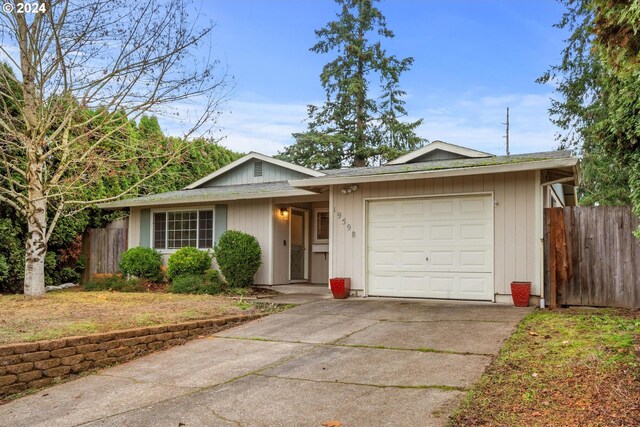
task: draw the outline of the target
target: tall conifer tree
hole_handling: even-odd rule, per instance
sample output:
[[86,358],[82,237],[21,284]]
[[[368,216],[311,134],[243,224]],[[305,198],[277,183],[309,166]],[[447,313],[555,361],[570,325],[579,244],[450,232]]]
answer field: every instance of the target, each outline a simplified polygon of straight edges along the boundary
[[[426,141],[416,135],[415,129],[422,123],[422,119],[405,123],[399,119],[407,115],[403,98],[405,92],[398,87],[401,74],[409,69],[413,62],[413,57],[400,59],[387,53],[380,40],[394,37],[394,33],[387,28],[385,18],[373,4],[379,0],[335,0],[341,8],[336,20],[315,31],[318,41],[310,50],[322,54],[338,53],[336,57],[324,66],[320,79],[326,94],[326,102],[321,106],[308,105],[309,127],[307,132],[295,134],[296,143],[286,148],[280,157],[308,167],[333,168],[345,165],[365,166],[391,159],[421,146]],[[373,81],[379,81],[380,87],[372,91]]]

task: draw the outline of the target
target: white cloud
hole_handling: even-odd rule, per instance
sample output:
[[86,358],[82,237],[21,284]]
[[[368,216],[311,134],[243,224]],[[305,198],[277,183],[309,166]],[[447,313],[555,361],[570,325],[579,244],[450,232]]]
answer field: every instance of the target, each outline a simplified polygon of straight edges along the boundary
[[[225,107],[225,111],[217,120],[214,126],[217,130],[214,135],[220,134],[224,137],[221,144],[235,151],[242,152],[257,151],[271,156],[293,142],[292,133],[306,130],[306,104],[276,103],[240,101],[231,101]],[[161,121],[162,128],[168,135],[181,135],[190,124],[188,120],[181,122],[164,117]],[[196,117],[198,112],[192,103],[190,116]]]
[[452,143],[498,154],[505,153],[505,135],[506,107],[510,107],[510,153],[520,153],[555,150],[558,144],[554,139],[556,128],[549,120],[548,115],[551,94],[507,94],[497,96],[486,96],[475,99],[468,98],[453,100],[447,105],[442,105],[437,108],[426,108],[422,111],[416,111],[416,116],[424,116],[424,124],[417,130],[420,135],[431,140],[437,139]]
[[[417,129],[419,135],[432,141],[437,139],[497,154],[505,153],[505,134],[506,108],[510,106],[510,142],[512,154],[553,150],[558,146],[553,136],[557,130],[549,121],[547,111],[550,105],[550,94],[502,94],[494,96],[478,96],[468,92],[457,99],[429,99],[429,105],[421,109],[414,108],[408,120],[415,120],[420,117],[424,117],[424,124]],[[214,136],[223,136],[221,144],[235,151],[242,152],[256,151],[272,156],[293,142],[292,133],[306,130],[306,104],[239,100],[230,102],[224,107],[228,112],[222,114],[214,125]],[[186,125],[162,118],[160,123],[167,134],[177,135],[186,129]],[[177,108],[183,112],[182,117],[197,117],[197,110],[195,102]],[[322,103],[315,100],[316,106]]]

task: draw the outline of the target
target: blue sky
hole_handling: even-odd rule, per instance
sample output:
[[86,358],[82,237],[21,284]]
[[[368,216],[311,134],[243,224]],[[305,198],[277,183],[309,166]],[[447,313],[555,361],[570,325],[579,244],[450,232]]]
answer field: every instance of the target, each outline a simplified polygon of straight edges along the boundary
[[[506,107],[511,109],[511,145],[513,154],[556,149],[555,135],[556,130],[549,121],[547,111],[554,88],[534,82],[550,65],[558,63],[566,34],[551,26],[561,18],[563,7],[554,0],[385,0],[378,4],[396,37],[384,43],[388,51],[400,57],[413,56],[415,61],[412,69],[402,76],[401,86],[405,90],[409,119],[424,118],[425,122],[418,130],[419,135],[430,140],[441,140],[495,153],[504,153],[504,126]],[[321,68],[334,56],[311,53],[309,49],[316,41],[314,31],[334,18],[339,6],[331,0],[207,0],[202,3],[204,15],[216,23],[211,39],[211,53],[221,60],[235,78],[237,85],[226,106],[227,111],[218,121],[223,145],[240,152],[256,151],[271,155],[294,142],[291,133],[305,130],[306,104],[320,105],[325,98],[319,79]],[[171,132],[172,124],[163,123],[166,130]]]

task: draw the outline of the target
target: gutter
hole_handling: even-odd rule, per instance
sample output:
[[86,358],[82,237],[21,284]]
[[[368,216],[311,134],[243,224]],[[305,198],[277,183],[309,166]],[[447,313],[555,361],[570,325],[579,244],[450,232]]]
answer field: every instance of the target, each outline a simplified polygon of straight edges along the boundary
[[372,175],[344,176],[331,176],[298,180],[290,180],[289,185],[299,188],[310,187],[315,187],[323,185],[336,185],[354,183],[377,182],[408,180],[416,179],[461,176],[498,173],[524,171],[536,170],[553,168],[570,167],[575,168],[578,162],[578,158],[566,158],[562,159],[551,159],[538,161],[514,163],[510,163],[495,165],[460,168],[455,168],[408,172],[385,173]]
[[174,205],[188,205],[188,204],[229,201],[253,199],[265,199],[277,197],[298,196],[315,195],[316,193],[300,189],[296,189],[293,191],[282,191],[276,192],[254,193],[232,194],[217,196],[209,196],[205,195],[183,198],[162,199],[140,200],[135,198],[103,203],[97,205],[98,208],[105,209],[118,209],[132,207],[144,207]]

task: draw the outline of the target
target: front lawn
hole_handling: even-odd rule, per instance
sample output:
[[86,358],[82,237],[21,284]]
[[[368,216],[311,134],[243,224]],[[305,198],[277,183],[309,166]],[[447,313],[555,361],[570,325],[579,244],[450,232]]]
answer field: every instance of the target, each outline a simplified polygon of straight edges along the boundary
[[0,344],[60,338],[65,336],[82,335],[137,327],[176,323],[186,321],[252,313],[271,309],[265,306],[256,306],[246,301],[238,301],[230,297],[222,296],[150,293],[86,292],[68,290],[48,293],[42,298],[28,298],[22,295],[0,295]]
[[631,311],[580,309],[564,309],[553,311],[536,311],[527,316],[516,332],[507,342],[498,357],[476,385],[471,390],[450,422],[451,426],[575,426],[608,425],[640,425],[640,311]]

